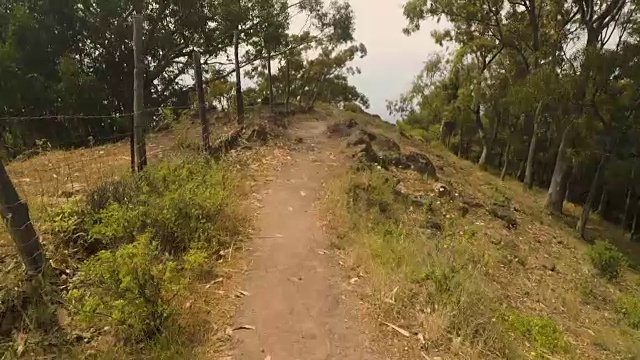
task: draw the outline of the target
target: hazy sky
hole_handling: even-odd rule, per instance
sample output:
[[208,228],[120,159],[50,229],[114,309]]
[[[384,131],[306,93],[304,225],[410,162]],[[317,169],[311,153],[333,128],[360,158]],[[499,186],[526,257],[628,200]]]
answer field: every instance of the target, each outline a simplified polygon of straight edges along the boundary
[[[414,77],[421,69],[429,54],[440,49],[433,41],[430,36],[430,32],[438,25],[432,21],[424,22],[421,31],[410,36],[403,35],[402,30],[407,22],[402,12],[402,6],[406,0],[349,0],[356,15],[356,40],[365,44],[368,50],[368,56],[363,59],[359,59],[353,63],[362,69],[362,73],[353,77],[350,81],[369,98],[371,105],[369,112],[378,114],[388,120],[392,120],[386,109],[386,100],[394,100],[403,92],[409,88]],[[292,28],[299,28],[304,20],[297,18],[292,23]]]

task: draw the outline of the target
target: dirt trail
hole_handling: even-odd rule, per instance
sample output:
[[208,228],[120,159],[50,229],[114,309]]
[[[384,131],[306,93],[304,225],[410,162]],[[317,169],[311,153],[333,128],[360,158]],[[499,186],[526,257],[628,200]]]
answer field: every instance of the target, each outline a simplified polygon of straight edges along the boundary
[[336,157],[331,153],[337,151],[337,145],[325,137],[326,124],[321,122],[309,122],[298,125],[292,132],[303,139],[302,150],[292,152],[292,162],[283,168],[266,190],[257,222],[259,229],[250,255],[251,261],[244,288],[250,295],[244,298],[236,320],[236,325],[254,325],[256,330],[243,330],[235,332],[240,341],[234,360],[256,360],[375,359],[344,295],[345,279],[341,277],[330,254],[324,253],[329,247],[329,241],[324,235],[321,227],[316,203],[332,167],[336,166]]

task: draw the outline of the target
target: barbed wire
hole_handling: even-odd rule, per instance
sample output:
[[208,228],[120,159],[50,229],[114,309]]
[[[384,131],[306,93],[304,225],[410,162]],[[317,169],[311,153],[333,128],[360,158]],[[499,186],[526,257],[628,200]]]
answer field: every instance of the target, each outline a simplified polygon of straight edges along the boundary
[[198,109],[198,106],[164,106],[160,107],[148,108],[137,113],[135,112],[98,115],[86,115],[82,114],[64,115],[60,114],[52,115],[26,116],[18,116],[0,117],[0,121],[17,121],[40,120],[47,120],[58,119],[62,120],[85,119],[95,119],[118,118],[122,118],[131,117],[137,114],[141,114],[166,110],[183,110]]
[[[97,153],[71,153],[61,156],[57,153],[42,161],[27,163],[28,159],[9,165],[7,170],[11,177],[18,175],[20,179],[13,185],[22,199],[13,205],[0,205],[0,212],[10,233],[19,232],[30,234],[34,216],[38,222],[41,216],[60,205],[60,201],[69,200],[78,194],[75,190],[85,191],[97,184],[126,172],[119,158],[126,159],[135,173],[139,162],[147,163],[151,155],[162,154],[167,147],[160,146],[160,150],[154,151],[145,146],[153,143],[141,144],[131,143],[130,151],[124,152],[122,147]],[[0,116],[0,125],[4,122],[10,126],[17,122],[41,121],[45,124],[49,122],[59,122],[58,126],[71,126],[60,122],[72,120],[80,121],[87,120],[122,119],[127,120],[141,114],[163,115],[163,111],[198,110],[203,106],[194,104],[181,106],[163,106],[146,108],[141,111],[101,114],[57,114],[6,116]],[[98,136],[101,131],[113,133],[117,129],[93,128],[76,130],[71,139],[63,139],[53,147],[47,143],[41,150],[37,146],[21,150],[38,150],[36,157],[47,154],[51,150],[68,148],[80,150],[94,149],[115,141],[121,142],[134,137],[134,131],[121,132],[108,136]],[[20,241],[19,237],[14,238],[15,248],[23,258],[24,265],[37,263],[36,258],[44,258],[42,243],[35,252],[31,251],[41,239],[37,232],[34,237],[27,241]],[[269,56],[273,58],[314,42],[318,39],[313,37],[310,40],[292,45],[268,55],[255,56],[240,63],[237,68],[242,69]],[[36,213],[25,219],[13,217],[28,209],[28,202],[39,202],[41,207]],[[236,31],[244,34],[262,24],[257,22]],[[234,69],[224,74],[207,80],[222,80],[238,70]],[[301,14],[303,9],[294,14],[289,13],[290,6],[286,9],[289,20]],[[149,122],[145,120],[144,131],[145,137],[150,134]],[[245,109],[258,108],[262,105],[248,105]],[[309,22],[310,14],[299,34],[303,31]],[[72,186],[70,194],[66,194],[68,185]],[[219,113],[232,113],[230,108]],[[25,209],[11,209],[23,205]],[[191,90],[196,84],[185,87]],[[175,144],[177,140],[173,139],[169,144]],[[210,110],[209,105],[205,104],[205,109]],[[92,156],[76,158],[87,154]],[[132,121],[130,129],[135,128]],[[12,149],[4,143],[7,150]],[[105,175],[108,169],[111,175]],[[225,65],[236,65],[234,62]],[[37,271],[43,270],[30,268]]]
[[[46,264],[44,260],[44,254],[42,248],[42,244],[40,244],[40,237],[34,230],[35,236],[26,242],[21,242],[14,238],[15,247],[20,255],[23,259],[23,264],[30,264],[32,260],[39,258],[39,268],[35,269],[28,269],[32,273],[40,273]],[[2,206],[2,210],[0,213],[6,226],[10,231],[15,232],[22,231],[33,225],[31,218],[26,220],[22,226],[13,225],[14,219],[14,214],[10,209],[20,206],[29,206],[25,200],[19,200],[12,204]],[[37,250],[32,254],[26,257],[24,250],[37,245]]]

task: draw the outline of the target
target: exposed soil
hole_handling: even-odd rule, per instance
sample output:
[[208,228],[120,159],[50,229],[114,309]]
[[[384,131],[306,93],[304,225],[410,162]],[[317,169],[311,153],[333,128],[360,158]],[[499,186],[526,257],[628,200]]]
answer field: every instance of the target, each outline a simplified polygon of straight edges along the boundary
[[292,159],[276,176],[263,192],[262,206],[257,219],[258,230],[249,256],[251,260],[243,289],[248,294],[244,297],[236,318],[236,327],[248,325],[246,329],[235,330],[233,335],[240,340],[234,358],[252,360],[376,359],[362,327],[359,322],[346,290],[347,280],[341,276],[335,260],[331,255],[329,241],[323,232],[317,207],[317,200],[321,197],[324,183],[343,161],[337,153],[340,143],[325,136],[327,123],[311,121],[296,125],[292,133],[302,141],[291,155]]

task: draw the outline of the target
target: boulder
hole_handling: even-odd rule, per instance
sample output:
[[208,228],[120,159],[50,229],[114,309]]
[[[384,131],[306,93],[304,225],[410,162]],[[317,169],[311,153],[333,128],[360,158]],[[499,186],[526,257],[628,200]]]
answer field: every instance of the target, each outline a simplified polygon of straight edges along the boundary
[[332,135],[339,137],[346,137],[351,135],[358,126],[358,122],[353,118],[349,118],[349,119],[338,122],[333,123],[328,127],[327,132]]
[[364,130],[359,130],[355,132],[347,139],[346,144],[348,147],[352,147],[369,144],[377,138],[375,134]]
[[517,219],[513,213],[512,213],[508,207],[501,206],[497,206],[493,205],[487,209],[488,213],[494,217],[504,222],[505,226],[509,229],[516,229],[518,224]]

